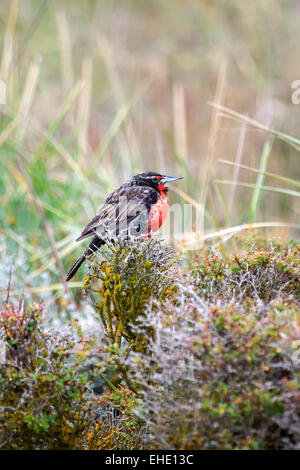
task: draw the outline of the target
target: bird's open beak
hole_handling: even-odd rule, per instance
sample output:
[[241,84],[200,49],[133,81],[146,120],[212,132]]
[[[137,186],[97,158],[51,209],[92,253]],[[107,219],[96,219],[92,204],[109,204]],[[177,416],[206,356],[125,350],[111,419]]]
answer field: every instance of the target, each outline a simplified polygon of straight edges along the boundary
[[168,183],[181,179],[183,179],[183,177],[179,177],[163,175],[164,176],[160,179],[160,183],[163,184]]

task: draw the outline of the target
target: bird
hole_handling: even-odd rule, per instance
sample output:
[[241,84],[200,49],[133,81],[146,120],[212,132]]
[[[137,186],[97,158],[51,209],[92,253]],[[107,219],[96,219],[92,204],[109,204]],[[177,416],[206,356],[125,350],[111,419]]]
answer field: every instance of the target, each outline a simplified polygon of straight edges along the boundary
[[183,178],[165,175],[150,171],[134,175],[108,196],[103,205],[95,216],[84,229],[76,241],[77,242],[93,236],[91,241],[82,254],[77,260],[66,275],[66,280],[69,281],[76,273],[87,257],[99,250],[101,246],[110,241],[114,241],[119,235],[148,238],[151,238],[151,234],[159,229],[165,220],[169,209],[167,184]]

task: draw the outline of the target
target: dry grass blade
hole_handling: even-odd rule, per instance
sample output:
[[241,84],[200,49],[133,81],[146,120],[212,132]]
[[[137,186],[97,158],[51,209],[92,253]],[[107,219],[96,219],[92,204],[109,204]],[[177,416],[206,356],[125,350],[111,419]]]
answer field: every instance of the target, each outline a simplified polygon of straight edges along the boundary
[[245,165],[235,162],[230,161],[225,159],[220,159],[217,161],[230,165],[237,166],[240,168],[248,170],[257,173],[261,173],[264,175],[284,183],[300,188],[300,182],[296,180],[290,178],[284,177],[280,175],[268,172],[263,172],[259,169],[258,169]]
[[[31,272],[29,276],[27,276],[26,281],[27,282],[31,281],[33,279],[44,272],[48,269],[54,264],[55,264],[55,259],[52,255],[51,257],[47,259],[47,261],[36,270]],[[58,255],[61,260],[65,255],[66,255],[71,252],[75,249],[75,244],[68,244],[65,248],[58,252]]]
[[[100,54],[104,61],[114,96],[115,101],[118,108],[124,105],[128,101],[120,79],[116,63],[115,64],[114,56],[111,45],[104,35],[97,34],[97,41]],[[138,139],[137,138],[133,121],[130,115],[124,124],[124,137],[120,132],[120,138],[127,149],[126,152],[122,151],[122,146],[120,146],[120,152],[123,159],[123,164],[124,168],[128,167],[128,155],[131,155],[133,160],[135,159],[140,155]]]
[[23,118],[19,115],[17,115],[14,119],[10,121],[8,125],[4,128],[0,135],[0,148],[3,146],[5,142],[6,142],[17,127],[22,119]]
[[[94,158],[90,160],[89,165],[89,171],[88,173],[89,177],[93,174],[95,169],[99,162],[107,151],[112,141],[121,131],[121,127],[126,121],[129,115],[132,108],[149,87],[151,82],[147,81],[147,82],[142,84],[129,102],[121,105],[116,114],[112,122],[102,140],[98,148],[96,149]],[[131,169],[127,172],[130,173]]]
[[174,131],[174,135],[175,145],[178,152],[186,161],[188,157],[187,130],[186,115],[185,106],[185,98],[184,89],[181,84],[173,84],[173,115]]
[[14,240],[17,244],[29,253],[32,254],[34,253],[34,248],[28,243],[15,233],[12,229],[7,228],[4,230],[0,230],[0,232]]
[[72,169],[81,179],[86,180],[86,178],[80,166],[74,159],[70,153],[67,150],[59,141],[55,139],[55,137],[48,132],[42,129],[32,117],[30,121],[33,128],[41,134],[63,158],[66,162]]
[[40,68],[38,62],[33,62],[30,66],[27,76],[22,97],[20,102],[19,109],[18,113],[21,119],[20,125],[18,129],[18,137],[21,143],[26,132],[27,124],[27,120],[30,109],[32,105],[37,84],[38,80]]
[[2,56],[1,67],[1,79],[7,82],[10,71],[12,66],[13,58],[13,49],[14,37],[17,19],[19,8],[19,0],[12,0],[11,3],[10,12],[8,18],[7,26],[4,38],[3,52]]
[[[11,166],[10,169],[11,173],[18,183],[20,187],[22,187],[27,194],[28,200],[30,202],[34,201],[32,194],[28,185],[22,174],[19,170],[19,169],[14,166]],[[41,207],[54,214],[60,218],[65,221],[70,221],[68,222],[73,223],[73,220],[71,216],[69,216],[65,213],[45,202],[40,199],[36,196],[35,197]],[[18,152],[18,150],[15,151]],[[22,153],[19,154],[22,155]]]
[[[39,253],[37,250],[32,249],[33,254],[30,259],[32,262],[40,259],[43,258],[49,254],[51,254],[51,247],[47,248],[49,249],[42,250],[41,249]],[[56,244],[57,249],[60,250],[66,246],[70,246],[68,245],[73,242],[74,238],[75,237],[71,234],[57,241]],[[61,253],[59,253],[60,257],[61,258],[62,258]]]
[[[10,290],[10,295],[19,296],[19,295],[28,294],[37,294],[54,291],[60,290],[64,290],[65,287],[63,283],[57,283],[46,286],[38,286],[34,287],[26,288],[22,290]],[[77,282],[73,281],[75,282],[69,282],[69,285],[68,283],[70,289],[83,287],[83,283],[81,282]],[[7,289],[0,291],[0,295],[3,295],[7,293]]]
[[[177,194],[184,200],[189,204],[190,204],[197,209],[195,210],[200,210],[202,214],[202,211],[203,205],[196,201],[196,200],[180,189],[174,186],[172,188],[172,192],[174,192]],[[211,214],[209,214],[209,212],[204,209],[204,213],[207,218],[210,219],[211,219]]]
[[172,186],[172,191],[173,191],[181,197],[187,202],[192,205],[196,208],[199,206],[199,203],[194,199],[190,196],[180,189],[174,186],[173,188]]
[[84,82],[83,80],[79,80],[74,86],[69,93],[65,101],[61,107],[58,111],[57,116],[48,129],[48,134],[52,136],[54,135],[60,124],[65,117],[68,113],[74,103],[82,90],[84,86]]
[[[205,241],[214,239],[219,238],[223,238],[223,242],[224,241],[228,240],[228,235],[232,236],[244,230],[248,230],[268,228],[274,228],[293,229],[300,230],[300,224],[287,223],[281,222],[258,222],[256,223],[248,223],[218,230],[210,233],[206,233],[203,238]],[[185,239],[184,245],[186,246],[195,244],[195,237],[197,241],[199,235],[194,233],[187,233]]]
[[[279,193],[292,196],[299,197],[300,197],[300,192],[287,189],[269,186],[261,186],[260,190],[270,191]],[[256,184],[241,182],[234,183],[238,186],[250,188],[256,188]],[[233,181],[229,180],[222,180],[216,179],[215,182],[230,185],[234,184],[233,183]]]
[[78,130],[79,128],[78,136],[79,158],[79,162],[83,167],[88,148],[88,135],[90,116],[90,108],[92,89],[92,74],[93,70],[92,61],[89,57],[88,59],[84,59],[82,67],[82,77],[85,85],[83,88],[80,96],[78,114]]
[[298,151],[300,151],[300,140],[287,134],[275,130],[267,126],[266,126],[255,120],[224,106],[214,102],[209,102],[208,104],[213,107],[219,109],[222,113],[223,116],[229,118],[236,119],[241,122],[244,122],[251,126],[255,128],[266,132],[279,138],[283,141],[287,143]]
[[215,232],[209,233],[204,235],[204,239],[207,240],[230,234],[230,233],[234,234],[244,230],[252,229],[267,228],[285,228],[300,229],[300,225],[298,224],[279,222],[259,222],[255,223],[249,223],[236,226],[219,230]]
[[222,209],[222,214],[225,222],[227,226],[231,226],[232,224],[231,216],[230,215],[230,211],[227,204],[227,200],[226,198],[222,187],[218,182],[214,181],[215,185],[215,190],[217,194],[218,199],[220,202],[220,206]]
[[72,87],[74,82],[74,75],[72,55],[72,51],[71,38],[69,24],[64,11],[59,11],[56,16],[60,43],[61,63],[62,76],[65,94],[66,92],[67,94]]
[[[214,156],[215,152],[216,138],[217,132],[219,125],[219,115],[216,111],[212,113],[211,123],[208,142],[208,152],[205,167],[200,198],[200,202],[205,205],[206,201],[210,176],[213,165]],[[221,105],[223,99],[225,86],[226,72],[226,63],[224,60],[221,64],[219,71],[217,84],[215,96],[215,101]]]
[[131,106],[130,104],[125,104],[121,106],[112,122],[107,131],[98,148],[95,153],[95,157],[90,161],[89,166],[89,171],[88,173],[90,177],[94,172],[96,167],[99,163],[102,158],[107,151],[112,141],[120,129],[122,125],[125,121],[129,113]]

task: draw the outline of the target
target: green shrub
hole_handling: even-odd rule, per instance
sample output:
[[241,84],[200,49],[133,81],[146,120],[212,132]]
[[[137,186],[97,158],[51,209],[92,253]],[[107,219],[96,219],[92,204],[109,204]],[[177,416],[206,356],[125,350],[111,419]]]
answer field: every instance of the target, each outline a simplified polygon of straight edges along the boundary
[[42,307],[37,304],[26,308],[22,302],[16,306],[11,303],[7,303],[2,306],[0,313],[0,326],[2,349],[2,359],[0,369],[0,447],[7,449],[70,449],[80,447],[85,430],[92,420],[92,408],[87,396],[87,374],[78,374],[78,368],[88,356],[91,343],[84,338],[80,336],[80,329],[75,334],[74,329],[69,328],[64,331],[47,331],[43,330]]
[[[114,378],[104,379],[103,370],[113,368],[108,359],[99,349],[92,339],[88,339],[82,335],[80,327],[73,325],[61,331],[45,329],[42,306],[37,304],[25,308],[23,301],[18,305],[6,302],[0,310],[0,449],[89,449],[93,450],[108,449],[132,449],[141,447],[141,421],[134,418],[130,411],[133,406],[132,392],[125,387],[120,387],[118,392],[109,393],[106,389],[114,388]],[[101,386],[102,398],[94,394],[92,382],[98,382],[100,377],[107,386]],[[96,351],[98,355],[96,363],[92,362]],[[114,417],[119,409],[122,416]]]
[[[299,366],[293,354],[294,341],[299,337],[299,260],[297,254],[297,244],[261,241],[245,250],[240,249],[239,255],[227,255],[224,250],[190,254],[187,265],[172,272],[161,255],[156,259],[158,269],[147,277],[145,272],[152,255],[165,250],[155,239],[150,245],[142,244],[137,247],[128,245],[115,249],[110,257],[101,264],[92,260],[90,271],[94,293],[100,296],[96,308],[102,318],[112,354],[118,358],[122,355],[123,367],[120,371],[131,390],[137,391],[135,413],[143,419],[148,430],[144,437],[144,447],[152,448],[199,449],[290,449],[300,447],[300,411]],[[108,317],[113,325],[114,336],[108,324]],[[91,285],[88,277],[86,287],[88,294]],[[117,347],[113,349],[116,337],[120,338]]]
[[299,243],[294,241],[284,242],[275,239],[267,240],[248,234],[245,238],[236,238],[238,250],[237,254],[227,253],[225,249],[221,250],[210,249],[206,252],[192,253],[189,259],[189,263],[193,274],[193,282],[200,296],[213,303],[219,298],[228,301],[234,300],[240,302],[247,298],[266,304],[280,294],[284,296],[292,292],[300,300],[299,268],[300,264],[299,253]]
[[158,239],[150,239],[138,243],[128,240],[121,241],[115,246],[111,246],[106,253],[106,259],[101,261],[94,255],[89,266],[89,273],[85,281],[85,290],[101,320],[107,340],[108,352],[117,368],[127,383],[129,387],[133,389],[133,385],[127,375],[127,368],[124,362],[130,350],[146,352],[148,348],[148,343],[153,334],[153,330],[144,326],[143,316],[149,303],[155,308],[154,300],[162,301],[173,295],[175,289],[174,280],[176,276],[176,264],[174,260],[175,252],[170,248],[162,245]]
[[255,304],[251,302],[240,305],[227,305],[209,308],[190,293],[185,288],[174,302],[167,302],[155,313],[149,312],[146,324],[156,332],[151,344],[151,356],[134,353],[130,356],[130,369],[143,385],[143,401],[140,412],[148,426],[151,436],[150,446],[157,448],[196,449],[263,449],[296,448],[300,445],[300,405],[299,372],[288,353],[292,350],[296,325],[299,333],[299,308],[293,301],[272,303],[262,316],[258,314]]

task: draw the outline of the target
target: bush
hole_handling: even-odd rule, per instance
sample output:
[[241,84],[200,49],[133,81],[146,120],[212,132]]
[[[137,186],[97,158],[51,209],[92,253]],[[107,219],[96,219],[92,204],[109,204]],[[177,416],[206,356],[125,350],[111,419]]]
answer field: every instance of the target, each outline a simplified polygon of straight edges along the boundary
[[141,415],[147,424],[151,435],[150,446],[155,448],[182,449],[263,449],[296,448],[300,445],[300,409],[299,370],[295,371],[289,352],[294,341],[297,322],[299,335],[299,308],[292,302],[271,304],[263,316],[258,315],[255,305],[251,302],[238,306],[211,307],[209,311],[197,297],[188,294],[185,287],[175,302],[168,302],[154,313],[149,311],[146,324],[157,332],[151,344],[151,357],[136,352],[130,356],[130,369],[143,385]]
[[298,243],[257,240],[235,240],[239,255],[227,254],[224,249],[189,253],[185,263],[177,264],[174,251],[153,239],[138,243],[122,242],[104,252],[102,262],[96,255],[90,259],[85,289],[101,319],[106,339],[99,344],[84,337],[78,327],[71,326],[59,332],[44,329],[42,307],[37,304],[26,307],[22,301],[18,306],[6,301],[0,311],[0,446],[6,449],[207,449],[300,449],[300,360],[297,347],[300,343]]
[[189,261],[193,275],[193,283],[197,288],[198,294],[210,303],[214,303],[221,299],[228,302],[241,302],[247,298],[251,298],[262,305],[281,295],[286,296],[292,291],[296,297],[300,298],[299,268],[299,244],[292,240],[286,243],[275,239],[270,241],[248,234],[245,238],[236,238],[238,254],[227,253],[223,250],[211,250],[191,255]]
[[101,319],[107,341],[109,356],[108,361],[113,363],[131,389],[135,390],[132,383],[127,374],[127,368],[124,362],[130,351],[140,351],[146,353],[148,348],[148,343],[153,334],[153,329],[145,326],[143,316],[149,303],[155,300],[162,302],[173,295],[176,288],[173,281],[176,277],[176,264],[174,260],[175,252],[170,248],[162,245],[158,239],[150,239],[137,243],[133,240],[120,240],[116,246],[111,246],[106,253],[105,260],[100,261],[97,257],[93,257],[89,265],[89,273],[85,281],[85,290]]
[[[293,242],[287,244],[261,241],[244,253],[241,248],[239,256],[213,251],[191,254],[186,268],[170,271],[162,256],[158,257],[156,275],[145,277],[148,249],[164,250],[156,240],[149,245],[128,246],[116,249],[111,257],[99,267],[98,261],[92,268],[95,278],[102,281],[95,290],[100,296],[100,304],[95,304],[103,320],[108,339],[113,344],[107,320],[110,316],[115,331],[121,330],[120,336],[127,341],[127,349],[119,342],[116,358],[123,352],[123,376],[131,389],[137,392],[135,412],[143,419],[148,430],[148,442],[143,444],[149,448],[202,449],[288,449],[300,447],[300,411],[299,366],[293,354],[295,340],[300,338],[299,325],[299,260],[297,256],[297,245]],[[141,296],[135,301],[134,293]],[[147,293],[143,298],[144,288]]]
[[2,349],[2,358],[0,370],[0,447],[7,449],[71,449],[81,445],[83,433],[92,420],[92,408],[87,396],[87,374],[78,374],[78,368],[85,360],[89,353],[91,343],[80,336],[80,329],[75,333],[73,329],[69,328],[59,332],[43,330],[42,307],[37,304],[27,307],[21,302],[17,307],[11,303],[7,303],[2,306],[0,313],[0,326]]
[[[140,433],[141,421],[131,416],[132,400],[132,392],[125,387],[120,387],[119,391],[111,394],[106,390],[111,387],[116,390],[111,380],[103,378],[103,365],[110,367],[109,361],[105,362],[104,357],[95,344],[94,340],[83,337],[80,327],[73,325],[61,331],[44,330],[43,308],[38,304],[26,307],[22,301],[18,306],[7,302],[0,309],[0,449],[131,449],[140,447],[142,442]],[[102,378],[101,391],[104,395],[100,399],[93,391],[93,382],[98,383]],[[99,354],[94,364],[95,352]],[[120,415],[116,417],[118,410]]]

